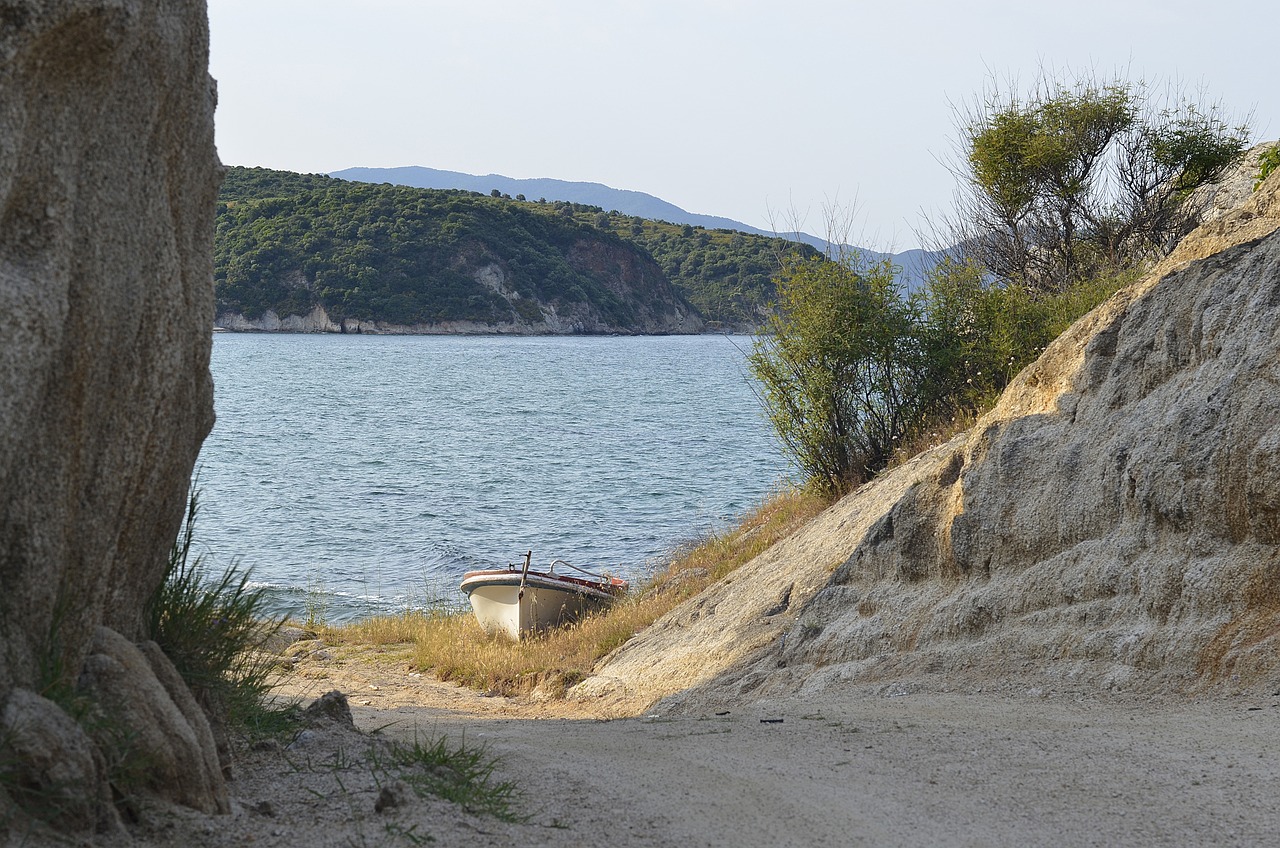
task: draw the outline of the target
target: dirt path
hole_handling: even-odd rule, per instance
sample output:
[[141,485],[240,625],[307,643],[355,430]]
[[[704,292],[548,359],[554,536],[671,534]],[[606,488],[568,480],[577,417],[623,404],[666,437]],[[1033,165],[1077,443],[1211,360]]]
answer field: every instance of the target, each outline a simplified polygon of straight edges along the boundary
[[[1280,697],[1141,701],[1072,696],[916,694],[891,698],[867,688],[817,702],[798,699],[742,704],[702,704],[674,713],[610,720],[592,717],[589,705],[483,696],[408,673],[403,667],[353,660],[300,669],[285,689],[309,697],[335,687],[349,694],[358,727],[407,740],[443,734],[485,744],[501,760],[500,773],[523,790],[532,820],[520,826],[454,813],[443,823],[439,806],[398,812],[397,829],[432,835],[437,845],[783,846],[788,845],[1273,845],[1280,841]],[[361,844],[331,825],[314,828],[298,820],[275,843],[259,834],[258,844]],[[347,798],[348,816],[379,821]]]

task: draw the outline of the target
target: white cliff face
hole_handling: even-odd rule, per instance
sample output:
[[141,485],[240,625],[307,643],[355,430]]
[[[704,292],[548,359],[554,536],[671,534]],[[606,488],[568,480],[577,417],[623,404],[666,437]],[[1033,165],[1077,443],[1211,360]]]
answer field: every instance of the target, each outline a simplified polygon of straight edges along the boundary
[[1273,687],[1280,678],[1280,242],[1279,172],[1242,205],[1196,230],[1149,275],[1079,321],[1016,379],[997,404],[974,428],[846,497],[810,525],[627,644],[579,689],[584,696],[647,690],[674,694],[692,682],[733,695],[823,689],[851,681],[914,681],[954,687],[1008,684],[1056,687],[1195,690],[1208,686]]
[[250,319],[239,313],[228,312],[217,315],[215,328],[238,332],[335,333],[382,335],[548,335],[571,334],[584,331],[581,325],[561,319],[552,307],[548,307],[542,322],[529,324],[510,322],[491,324],[468,321],[448,321],[435,324],[419,324],[405,325],[379,321],[364,321],[350,318],[334,322],[323,307],[317,305],[305,316],[292,315],[282,318],[269,309],[256,319]]
[[[270,309],[256,319],[250,319],[240,313],[224,312],[216,316],[215,328],[238,332],[335,333],[383,335],[515,335],[526,336],[629,332],[629,328],[622,328],[603,323],[591,315],[575,315],[561,316],[553,304],[540,305],[542,320],[534,322],[509,321],[492,324],[470,321],[448,321],[432,324],[396,324],[380,321],[365,321],[347,318],[339,322],[332,320],[324,308],[317,305],[306,316],[290,315],[282,318]],[[703,330],[703,322],[697,316],[677,310],[670,321],[647,327],[645,331],[653,333],[695,334]]]

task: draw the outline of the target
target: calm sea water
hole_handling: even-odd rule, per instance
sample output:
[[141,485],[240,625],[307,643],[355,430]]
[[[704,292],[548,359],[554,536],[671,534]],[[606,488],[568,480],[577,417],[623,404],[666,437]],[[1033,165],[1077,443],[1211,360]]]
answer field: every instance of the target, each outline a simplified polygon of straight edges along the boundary
[[719,336],[502,338],[217,334],[212,356],[217,422],[200,455],[199,480],[203,493],[197,540],[218,567],[237,557],[266,586],[277,609],[301,616],[308,604],[320,604],[330,622],[405,608],[438,596],[461,601],[456,585],[465,570],[517,562],[531,549],[535,566],[556,559],[633,578],[646,574],[677,544],[722,526],[760,501],[790,474],[748,380],[743,356],[750,341]]

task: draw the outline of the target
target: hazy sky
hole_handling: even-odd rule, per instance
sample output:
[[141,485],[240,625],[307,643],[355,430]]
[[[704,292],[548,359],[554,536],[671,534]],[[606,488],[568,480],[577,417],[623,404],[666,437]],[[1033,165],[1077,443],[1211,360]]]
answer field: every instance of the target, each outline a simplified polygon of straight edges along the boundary
[[1259,0],[1223,0],[1210,4],[1180,0],[1079,0],[1063,3],[990,0],[839,2],[815,0],[449,0],[210,0],[212,72],[218,83],[217,140],[223,162],[313,172],[360,166],[418,165],[470,173],[590,181],[654,194],[693,212],[726,216],[760,227],[786,228],[795,209],[809,231],[824,235],[823,207],[857,205],[854,241],[868,247],[899,250],[915,246],[922,217],[949,209],[954,182],[943,163],[953,150],[953,104],[969,103],[993,76],[1030,82],[1040,67],[1124,74],[1128,79],[1174,81],[1222,102],[1237,116],[1252,112],[1257,140],[1280,138],[1280,54],[1269,41],[1274,7]]

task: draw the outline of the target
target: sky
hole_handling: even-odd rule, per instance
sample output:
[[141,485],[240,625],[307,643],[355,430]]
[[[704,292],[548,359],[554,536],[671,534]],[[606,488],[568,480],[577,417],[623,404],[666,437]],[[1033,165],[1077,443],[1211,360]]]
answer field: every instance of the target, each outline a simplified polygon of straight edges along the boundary
[[761,228],[844,236],[863,247],[896,252],[920,245],[933,224],[950,211],[956,183],[947,163],[955,159],[956,115],[994,83],[1026,89],[1043,68],[1061,79],[1081,72],[1185,90],[1241,119],[1251,118],[1256,141],[1280,138],[1280,54],[1266,40],[1275,12],[1260,0],[1219,0],[1211,5],[1183,0],[1088,0],[1045,4],[996,0],[829,2],[818,0],[341,0],[210,0],[211,72],[218,84],[217,141],[223,163],[322,173],[350,167],[424,166],[475,174],[595,182],[656,195],[691,212],[729,217]]

